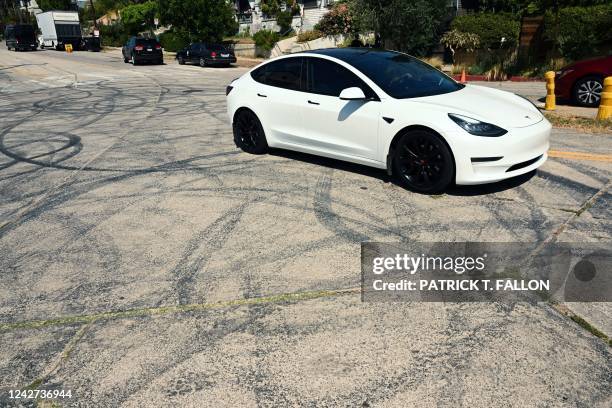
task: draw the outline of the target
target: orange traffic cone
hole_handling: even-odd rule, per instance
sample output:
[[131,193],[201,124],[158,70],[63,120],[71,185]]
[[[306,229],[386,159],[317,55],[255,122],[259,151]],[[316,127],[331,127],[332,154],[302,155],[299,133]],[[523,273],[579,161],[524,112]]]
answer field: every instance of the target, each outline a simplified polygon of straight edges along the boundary
[[460,79],[460,83],[466,84],[465,83],[467,82],[465,68],[463,68],[462,71]]

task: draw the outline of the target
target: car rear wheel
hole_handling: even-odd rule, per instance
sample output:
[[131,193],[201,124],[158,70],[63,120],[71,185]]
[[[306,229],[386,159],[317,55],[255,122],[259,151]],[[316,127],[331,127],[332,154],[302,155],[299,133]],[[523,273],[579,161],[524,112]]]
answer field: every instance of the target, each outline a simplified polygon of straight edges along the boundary
[[395,149],[393,160],[394,173],[403,185],[412,190],[424,193],[438,193],[443,191],[452,183],[455,170],[453,156],[446,144],[439,136],[432,132],[424,130],[409,131],[400,138]]
[[185,63],[185,61],[183,57],[181,55],[180,57],[179,55],[178,60],[179,65],[184,65]]
[[132,55],[131,58],[131,63],[133,66],[137,65],[137,63],[136,59],[134,55]]
[[202,67],[206,67],[206,62],[204,58],[200,58],[199,61],[199,65]]
[[594,76],[589,76],[579,80],[575,83],[573,91],[573,101],[578,105],[590,107],[597,107],[600,102],[603,86],[603,82],[602,78]]
[[258,118],[255,113],[247,109],[242,109],[237,112],[234,118],[233,125],[233,131],[235,144],[245,152],[253,154],[262,154],[268,151],[268,146],[264,130]]

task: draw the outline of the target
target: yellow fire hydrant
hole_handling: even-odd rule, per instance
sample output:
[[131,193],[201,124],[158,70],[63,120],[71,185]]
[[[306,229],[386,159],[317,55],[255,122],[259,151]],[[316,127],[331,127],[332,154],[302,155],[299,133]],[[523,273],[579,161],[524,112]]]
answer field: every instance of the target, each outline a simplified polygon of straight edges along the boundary
[[547,71],[544,76],[546,83],[546,87],[547,93],[545,103],[545,110],[549,111],[553,111],[556,107],[556,102],[554,90],[555,88],[554,80],[555,76],[555,71]]
[[598,112],[597,117],[598,120],[602,120],[612,118],[612,76],[605,78],[601,95],[601,98]]
[[71,44],[66,44],[65,47],[65,51],[68,53],[72,53],[73,49]]

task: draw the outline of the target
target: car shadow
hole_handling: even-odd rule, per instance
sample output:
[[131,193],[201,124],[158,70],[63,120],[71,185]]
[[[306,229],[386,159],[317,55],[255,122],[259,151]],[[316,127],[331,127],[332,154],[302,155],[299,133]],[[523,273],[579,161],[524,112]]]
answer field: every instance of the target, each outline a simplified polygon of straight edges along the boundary
[[[269,155],[303,162],[332,169],[345,171],[377,179],[385,183],[392,183],[404,189],[418,194],[431,195],[414,191],[407,188],[398,182],[394,176],[389,176],[385,170],[329,158],[298,152],[280,149],[274,149],[270,148]],[[451,185],[444,194],[455,196],[476,196],[497,193],[515,188],[523,184],[536,175],[536,169],[531,172],[498,182],[478,185]]]

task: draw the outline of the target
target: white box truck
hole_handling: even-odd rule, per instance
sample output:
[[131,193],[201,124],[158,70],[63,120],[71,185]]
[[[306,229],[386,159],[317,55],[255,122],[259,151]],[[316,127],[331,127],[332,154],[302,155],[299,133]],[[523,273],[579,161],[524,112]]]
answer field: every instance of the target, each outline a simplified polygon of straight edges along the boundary
[[41,48],[55,48],[58,50],[64,50],[66,44],[71,44],[74,50],[78,50],[80,47],[82,36],[78,13],[70,11],[47,11],[49,12],[40,13],[36,15],[38,26],[41,32],[39,39],[39,44]]

